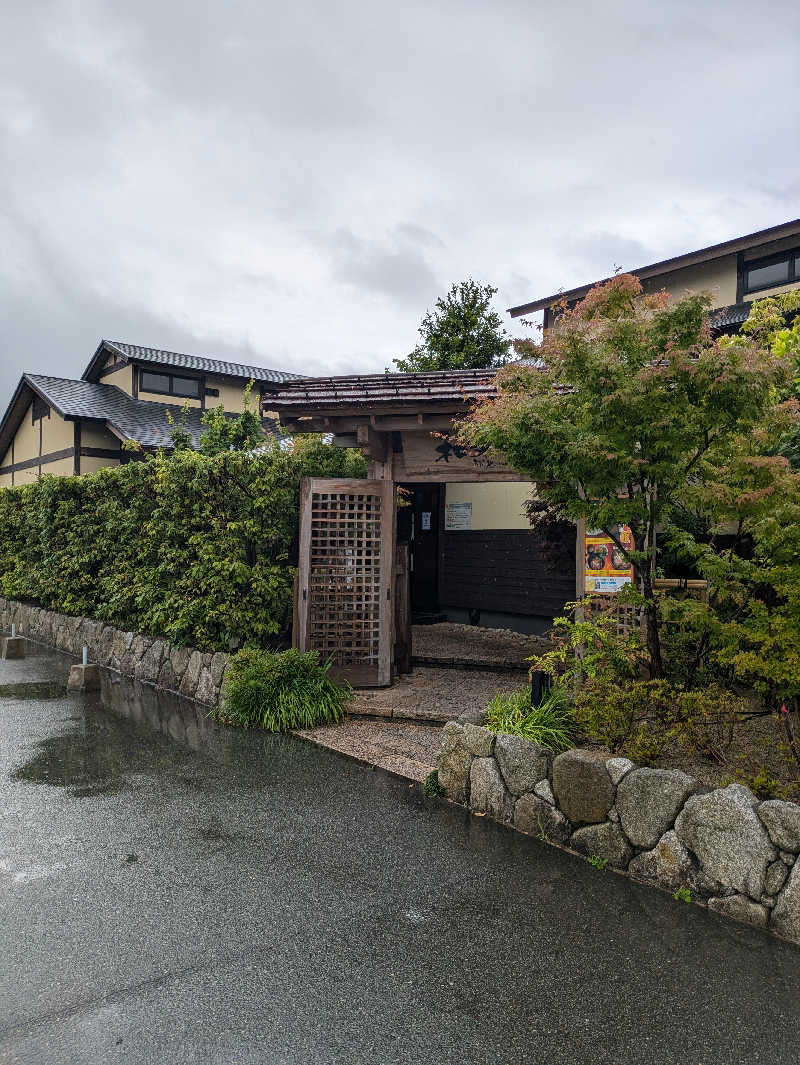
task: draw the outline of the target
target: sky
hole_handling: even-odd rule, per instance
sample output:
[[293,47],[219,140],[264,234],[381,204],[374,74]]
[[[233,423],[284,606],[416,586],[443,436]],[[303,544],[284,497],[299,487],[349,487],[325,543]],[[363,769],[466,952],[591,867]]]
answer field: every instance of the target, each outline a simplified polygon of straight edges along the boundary
[[[555,4],[532,0],[361,2],[350,0],[186,0],[3,0],[0,10],[0,409],[23,371],[79,376],[101,337],[312,374],[379,371],[414,347],[421,317],[451,283],[469,276],[495,285],[500,309],[800,216],[800,7],[795,0],[642,3],[625,0]],[[505,316],[512,336],[525,331]]]

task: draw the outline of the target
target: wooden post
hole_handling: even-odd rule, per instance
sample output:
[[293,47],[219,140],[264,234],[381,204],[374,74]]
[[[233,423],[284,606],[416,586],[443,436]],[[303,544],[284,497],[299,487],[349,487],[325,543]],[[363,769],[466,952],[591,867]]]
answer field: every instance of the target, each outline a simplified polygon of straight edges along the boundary
[[395,555],[395,637],[394,651],[395,671],[398,675],[411,673],[412,644],[409,557],[409,544],[405,542],[396,544]]
[[299,632],[298,610],[299,606],[298,601],[299,579],[299,567],[295,573],[293,585],[293,600],[292,617],[291,640],[291,645],[295,650],[298,646]]

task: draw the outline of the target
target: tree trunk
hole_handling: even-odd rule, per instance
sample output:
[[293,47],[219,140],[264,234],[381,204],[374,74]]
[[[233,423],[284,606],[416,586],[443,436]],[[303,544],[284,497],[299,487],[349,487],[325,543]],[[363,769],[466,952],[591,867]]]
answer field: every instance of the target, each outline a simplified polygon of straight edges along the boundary
[[658,624],[658,608],[654,596],[653,584],[648,566],[642,573],[640,586],[645,600],[644,611],[645,633],[646,644],[650,659],[650,667],[651,679],[660,679],[664,677],[664,669]]

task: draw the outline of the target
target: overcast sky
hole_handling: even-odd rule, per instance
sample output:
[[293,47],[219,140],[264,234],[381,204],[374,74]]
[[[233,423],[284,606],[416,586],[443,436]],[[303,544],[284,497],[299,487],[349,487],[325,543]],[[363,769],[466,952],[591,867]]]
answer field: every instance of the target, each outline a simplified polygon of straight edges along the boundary
[[101,337],[313,373],[374,371],[413,348],[420,317],[451,282],[469,276],[496,284],[500,308],[800,216],[800,7],[795,0],[645,3],[641,0],[556,4],[523,0],[404,1],[306,0],[135,0],[2,0],[0,24],[0,408],[22,370],[78,376]]

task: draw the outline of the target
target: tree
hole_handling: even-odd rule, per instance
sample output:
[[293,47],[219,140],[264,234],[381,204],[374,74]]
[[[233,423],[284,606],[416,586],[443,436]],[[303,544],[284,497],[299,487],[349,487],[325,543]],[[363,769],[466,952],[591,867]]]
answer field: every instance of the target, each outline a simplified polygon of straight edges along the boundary
[[253,384],[252,379],[244,389],[242,413],[233,418],[227,417],[224,407],[220,405],[205,412],[201,418],[206,428],[200,439],[200,451],[206,455],[214,455],[229,451],[253,451],[265,443],[265,435],[259,415],[250,408],[250,397]]
[[[633,568],[638,600],[645,614],[650,676],[664,677],[658,606],[654,591],[659,549],[656,532],[668,528],[675,510],[702,486],[714,486],[725,464],[752,449],[779,409],[780,390],[789,383],[788,360],[745,336],[725,346],[712,339],[706,313],[711,297],[696,294],[668,304],[666,293],[644,296],[640,282],[633,275],[620,275],[594,288],[575,308],[562,307],[557,324],[547,332],[541,344],[517,341],[516,350],[535,361],[507,366],[498,373],[498,397],[482,401],[460,425],[459,436],[466,444],[496,449],[507,463],[537,483],[544,506],[541,519],[584,520],[610,537]],[[633,531],[633,549],[628,549],[619,537],[618,526],[625,524]]]
[[452,285],[446,296],[437,299],[434,311],[427,311],[419,328],[421,341],[407,358],[394,360],[399,372],[412,372],[485,368],[499,366],[507,360],[509,352],[509,341],[499,314],[490,306],[497,289],[488,284],[482,284],[468,279]]

